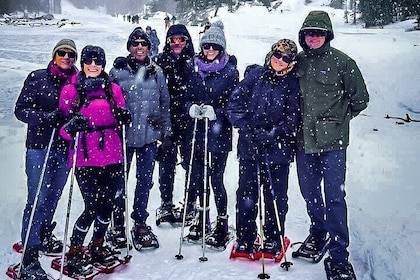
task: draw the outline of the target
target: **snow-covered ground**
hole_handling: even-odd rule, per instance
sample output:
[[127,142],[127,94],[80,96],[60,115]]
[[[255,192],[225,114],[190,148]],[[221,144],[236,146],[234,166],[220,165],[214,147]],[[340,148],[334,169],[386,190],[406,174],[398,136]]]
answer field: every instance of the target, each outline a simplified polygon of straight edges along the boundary
[[[343,10],[334,10],[316,3],[305,7],[302,0],[289,0],[283,2],[283,12],[279,10],[270,13],[263,7],[243,7],[233,14],[223,9],[218,12],[225,25],[228,51],[238,57],[238,65],[241,76],[247,64],[262,63],[272,43],[281,38],[289,38],[297,41],[297,33],[308,12],[315,9],[323,9],[330,13],[333,23],[335,35],[332,45],[352,56],[360,67],[365,79],[371,99],[368,109],[351,123],[351,142],[348,152],[348,170],[346,186],[351,236],[350,252],[352,261],[359,279],[420,279],[420,197],[416,174],[419,170],[419,154],[420,123],[396,124],[397,120],[384,118],[387,114],[402,117],[408,112],[413,119],[420,119],[420,32],[404,32],[413,25],[411,21],[390,26],[380,29],[364,29],[358,25],[344,24]],[[27,74],[32,70],[45,67],[51,58],[51,51],[56,42],[64,37],[74,39],[80,51],[87,44],[101,45],[106,51],[109,70],[115,57],[127,54],[125,41],[135,25],[96,11],[77,10],[64,1],[63,14],[55,16],[81,23],[62,27],[48,26],[37,27],[0,25],[0,183],[1,200],[0,207],[0,271],[6,271],[8,265],[19,260],[19,256],[11,251],[11,244],[19,239],[21,216],[26,194],[24,160],[25,125],[16,120],[13,114],[14,104]],[[133,258],[130,264],[119,272],[100,279],[256,279],[261,270],[261,262],[229,261],[229,250],[218,252],[205,251],[209,261],[203,263],[199,261],[202,251],[200,246],[184,244],[182,248],[183,260],[177,260],[174,256],[178,253],[180,229],[169,226],[157,227],[154,222],[154,211],[160,202],[156,179],[149,202],[149,222],[160,240],[160,249],[143,252],[132,251]],[[293,242],[302,240],[307,234],[308,220],[303,201],[299,191],[294,163],[291,168],[289,196],[289,210],[286,227],[287,234]],[[290,249],[287,256],[295,264],[287,273],[276,264],[266,261],[266,272],[274,279],[325,279],[323,266],[292,258]],[[229,213],[233,224],[235,215],[235,194],[238,178],[238,165],[234,151],[230,154],[225,181],[229,197]],[[68,191],[67,186],[56,213],[58,224],[57,236],[63,237]],[[157,17],[140,21],[140,26],[152,25],[163,42],[165,35],[163,18]],[[71,212],[71,226],[80,212],[82,206],[80,194],[75,190]],[[181,201],[184,173],[182,169],[178,169],[176,184],[176,201]],[[201,27],[188,27],[197,47]],[[129,176],[129,186],[132,199],[135,176]],[[48,267],[49,258],[42,258],[42,262]],[[215,206],[211,204],[213,218]]]

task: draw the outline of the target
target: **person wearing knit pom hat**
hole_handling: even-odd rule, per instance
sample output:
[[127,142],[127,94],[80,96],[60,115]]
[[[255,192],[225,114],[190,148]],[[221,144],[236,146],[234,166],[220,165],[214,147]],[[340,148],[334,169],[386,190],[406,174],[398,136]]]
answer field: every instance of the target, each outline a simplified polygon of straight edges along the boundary
[[[232,148],[232,127],[227,118],[226,111],[226,104],[232,92],[239,80],[239,73],[236,66],[236,60],[226,52],[226,43],[222,21],[213,23],[209,29],[204,33],[200,42],[201,50],[194,58],[193,64],[185,72],[185,77],[187,89],[186,98],[186,107],[191,118],[198,122],[198,127],[196,133],[196,144],[194,148],[193,164],[189,166],[185,163],[186,169],[191,168],[191,188],[195,189],[200,201],[199,214],[190,227],[188,237],[192,239],[199,239],[206,234],[203,230],[204,224],[207,232],[210,228],[209,205],[209,196],[204,200],[204,189],[209,194],[209,185],[204,186],[205,164],[209,167],[212,171],[210,178],[206,178],[207,183],[211,180],[217,211],[217,224],[205,241],[209,246],[224,247],[229,235],[228,227],[227,198],[224,182],[224,176],[228,155]],[[184,141],[184,146],[186,151],[185,160],[190,158],[193,130],[193,126],[189,126]],[[204,141],[206,133],[203,119],[208,120],[208,145],[205,147]],[[205,148],[211,154],[210,159],[205,163]]]
[[309,251],[321,259],[325,253],[329,252],[329,257],[324,259],[324,266],[328,279],[357,279],[354,270],[349,260],[349,234],[345,187],[346,171],[346,153],[350,137],[350,121],[368,107],[369,96],[362,73],[354,60],[346,54],[332,47],[331,42],[334,38],[334,34],[331,19],[326,11],[311,11],[305,19],[298,33],[300,46],[304,50],[297,55],[302,111],[300,128],[297,134],[297,150],[296,161],[297,171],[301,193],[305,201],[310,222],[309,234],[295,254],[301,257],[308,256],[299,252]]
[[[228,117],[233,126],[239,130],[239,135],[237,147],[239,162],[239,186],[237,190],[236,211],[236,238],[231,257],[242,257],[255,255],[254,242],[259,235],[263,237],[263,245],[265,257],[271,258],[281,253],[284,247],[285,227],[286,214],[288,210],[288,199],[287,195],[290,163],[294,161],[294,153],[295,134],[298,126],[299,116],[299,85],[295,67],[297,48],[295,43],[288,39],[282,39],[273,44],[266,56],[264,65],[252,65],[247,67],[243,79],[231,94],[227,106]],[[256,222],[260,187],[262,188],[264,200],[262,211],[265,215],[264,226],[258,233]],[[277,214],[275,208],[279,209]]]
[[[70,39],[61,39],[54,47],[52,51],[52,59],[46,68],[33,71],[27,77],[15,105],[14,113],[17,118],[27,125],[26,152],[27,196],[26,204],[23,213],[21,235],[22,245],[25,249],[21,265],[20,279],[34,279],[45,280],[49,279],[38,261],[39,251],[49,254],[61,253],[63,249],[63,243],[54,236],[53,231],[56,223],[52,221],[56,208],[67,179],[69,170],[66,161],[68,154],[68,144],[56,131],[68,119],[58,108],[60,92],[65,85],[76,82],[78,70],[75,65],[77,57],[77,50],[74,41]],[[32,216],[32,224],[28,223]],[[34,203],[37,196],[38,202]],[[45,162],[45,170],[42,169]]]
[[[153,176],[159,142],[165,142],[172,136],[170,114],[170,98],[165,76],[162,70],[149,56],[151,45],[147,35],[141,28],[135,28],[129,36],[127,43],[128,56],[116,58],[109,75],[113,81],[121,85],[127,102],[127,107],[133,116],[131,125],[125,127],[126,135],[127,166],[129,172],[131,162],[136,159],[136,183],[133,209],[130,216],[135,221],[131,232],[132,239],[135,249],[139,250],[144,247],[157,248],[159,244],[156,236],[147,222],[149,215],[147,208],[150,191],[153,185]],[[125,204],[125,189],[121,188],[114,202],[114,229],[109,231],[108,239],[117,247],[126,247],[126,243],[119,240],[127,240],[124,218]]]

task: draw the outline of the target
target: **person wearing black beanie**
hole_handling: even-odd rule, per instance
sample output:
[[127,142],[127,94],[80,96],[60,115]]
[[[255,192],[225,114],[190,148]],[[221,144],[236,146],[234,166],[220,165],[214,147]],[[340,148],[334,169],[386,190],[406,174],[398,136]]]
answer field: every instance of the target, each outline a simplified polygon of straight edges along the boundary
[[[139,250],[144,247],[156,248],[159,246],[157,238],[153,233],[151,228],[146,222],[149,215],[147,208],[150,190],[153,184],[153,172],[157,155],[158,143],[165,141],[172,135],[169,108],[170,99],[165,77],[161,68],[149,58],[151,46],[148,36],[141,28],[136,28],[130,34],[127,41],[127,48],[129,55],[125,57],[118,57],[114,62],[113,67],[110,71],[110,76],[113,81],[121,85],[127,102],[127,107],[133,116],[131,125],[126,127],[127,164],[128,170],[135,154],[137,179],[133,210],[130,217],[135,221],[132,233],[134,247]],[[109,239],[116,246],[125,247],[126,233],[125,235],[124,216],[125,207],[124,196],[124,187],[118,191],[120,195],[115,199],[114,212],[114,222],[115,228],[109,231]]]

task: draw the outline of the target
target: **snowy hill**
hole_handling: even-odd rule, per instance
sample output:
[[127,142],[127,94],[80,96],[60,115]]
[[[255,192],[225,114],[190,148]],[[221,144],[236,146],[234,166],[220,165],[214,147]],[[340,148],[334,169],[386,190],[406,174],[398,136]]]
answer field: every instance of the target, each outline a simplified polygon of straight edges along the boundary
[[[343,10],[335,10],[316,3],[309,6],[302,5],[304,1],[288,0],[283,3],[283,9],[269,12],[263,7],[242,7],[233,14],[224,9],[219,11],[219,18],[223,20],[227,39],[227,50],[238,58],[238,67],[242,77],[246,65],[262,62],[272,43],[282,38],[289,38],[297,42],[298,31],[309,10],[322,9],[328,12],[332,20],[335,34],[332,46],[344,51],[356,60],[364,76],[371,98],[368,109],[360,116],[352,121],[346,187],[351,238],[350,257],[359,279],[400,279],[409,280],[420,279],[420,203],[417,179],[419,156],[420,123],[383,118],[387,115],[404,117],[407,112],[412,119],[420,119],[420,32],[404,32],[413,22],[402,23],[380,29],[364,29],[360,26],[343,23]],[[125,44],[129,34],[135,26],[118,18],[94,11],[76,9],[64,1],[63,15],[54,15],[58,18],[67,18],[80,24],[60,27],[48,26],[35,27],[0,25],[0,126],[0,191],[2,195],[0,206],[0,273],[21,257],[11,251],[11,244],[20,238],[20,222],[26,194],[26,178],[24,168],[24,146],[26,126],[16,120],[13,114],[14,103],[29,72],[46,66],[51,56],[51,51],[56,42],[65,37],[74,39],[80,52],[86,44],[100,45],[106,50],[108,71],[115,57],[127,54]],[[229,261],[229,250],[218,252],[205,251],[209,261],[202,263],[197,259],[203,254],[200,246],[184,244],[182,250],[184,260],[176,260],[174,256],[178,253],[180,229],[167,226],[157,227],[154,223],[154,212],[160,203],[157,176],[152,191],[149,206],[150,217],[148,221],[158,236],[161,246],[158,250],[143,252],[132,251],[133,260],[126,268],[102,279],[256,279],[261,270],[261,262]],[[299,191],[294,163],[291,168],[289,195],[289,210],[286,226],[287,235],[293,242],[300,241],[307,235],[309,225],[304,203]],[[288,273],[275,264],[266,261],[266,272],[274,279],[326,279],[322,263],[314,264],[292,258],[290,249],[287,256],[295,264]],[[232,224],[235,218],[235,194],[238,178],[238,163],[234,151],[230,154],[225,180],[228,193],[228,205]],[[63,235],[68,192],[67,185],[56,213],[59,238]],[[151,25],[157,32],[162,42],[165,35],[164,24],[161,17],[140,21],[141,26]],[[81,196],[76,188],[71,213],[71,227],[82,209]],[[181,201],[184,174],[183,169],[177,169],[175,201]],[[200,27],[188,27],[197,50]],[[134,177],[131,173],[129,180],[129,199],[133,199]],[[49,258],[42,258],[42,262],[48,267]],[[212,214],[215,218],[214,203],[211,199]]]

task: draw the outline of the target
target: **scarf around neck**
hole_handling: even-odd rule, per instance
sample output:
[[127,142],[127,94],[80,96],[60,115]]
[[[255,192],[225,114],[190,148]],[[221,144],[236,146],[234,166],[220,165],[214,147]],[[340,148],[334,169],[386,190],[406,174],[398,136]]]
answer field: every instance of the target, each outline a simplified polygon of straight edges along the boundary
[[229,55],[225,53],[220,57],[209,63],[206,63],[203,59],[198,56],[195,56],[194,61],[194,63],[200,76],[204,78],[210,73],[219,71],[225,67],[229,60]]
[[67,84],[71,82],[73,77],[77,72],[76,68],[74,66],[69,69],[65,70],[61,68],[56,64],[52,61],[51,61],[48,66],[49,71],[55,81],[56,80],[60,85],[64,85]]

